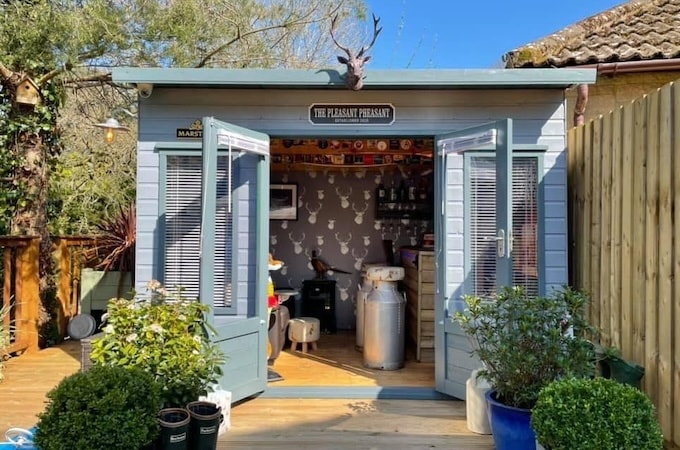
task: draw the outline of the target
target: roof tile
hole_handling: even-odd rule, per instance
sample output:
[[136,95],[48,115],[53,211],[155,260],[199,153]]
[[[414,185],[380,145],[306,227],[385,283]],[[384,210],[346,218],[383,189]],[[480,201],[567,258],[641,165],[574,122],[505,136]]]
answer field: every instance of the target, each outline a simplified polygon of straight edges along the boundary
[[585,19],[549,36],[504,54],[504,59],[508,68],[527,67],[562,67],[611,62],[680,58],[680,0],[632,0],[611,9]]

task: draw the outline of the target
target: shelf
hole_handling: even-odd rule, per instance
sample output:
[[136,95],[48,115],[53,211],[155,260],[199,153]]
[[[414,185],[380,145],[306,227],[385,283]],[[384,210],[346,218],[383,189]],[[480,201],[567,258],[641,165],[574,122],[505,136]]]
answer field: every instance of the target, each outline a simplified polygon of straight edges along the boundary
[[328,170],[396,170],[400,168],[409,168],[409,170],[420,171],[432,167],[432,163],[424,164],[404,164],[398,163],[376,164],[332,164],[320,163],[298,162],[293,163],[281,162],[272,162],[271,167],[273,171],[303,171],[311,169]]
[[404,219],[427,220],[432,220],[433,214],[433,209],[431,204],[426,202],[385,202],[376,204],[376,219]]

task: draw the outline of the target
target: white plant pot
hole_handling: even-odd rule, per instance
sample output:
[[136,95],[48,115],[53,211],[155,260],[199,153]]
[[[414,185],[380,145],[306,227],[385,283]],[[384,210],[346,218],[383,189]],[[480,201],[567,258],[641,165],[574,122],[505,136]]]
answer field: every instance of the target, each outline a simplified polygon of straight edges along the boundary
[[475,433],[486,435],[491,434],[487,405],[485,394],[490,388],[486,380],[477,377],[477,373],[481,369],[477,369],[472,372],[470,377],[466,383],[466,408],[467,426],[469,430]]
[[536,443],[536,450],[545,450],[545,449],[537,440]]

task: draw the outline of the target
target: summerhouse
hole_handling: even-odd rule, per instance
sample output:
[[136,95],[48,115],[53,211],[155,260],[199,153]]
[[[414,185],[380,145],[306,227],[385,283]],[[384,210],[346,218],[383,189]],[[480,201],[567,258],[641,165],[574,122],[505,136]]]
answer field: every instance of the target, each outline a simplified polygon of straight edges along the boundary
[[[157,279],[169,286],[178,285],[210,306],[217,340],[228,357],[222,381],[235,401],[267,390],[268,280],[297,294],[291,298],[290,314],[297,317],[319,295],[323,299],[322,323],[329,333],[354,333],[359,323],[357,297],[366,265],[410,266],[419,284],[403,288],[417,293],[415,302],[410,297],[406,315],[407,343],[418,361],[433,362],[435,382],[431,389],[460,399],[465,397],[465,382],[475,365],[469,356],[469,343],[451,319],[464,294],[486,294],[503,285],[520,284],[541,295],[568,282],[566,135],[565,88],[595,82],[596,70],[521,69],[491,70],[373,70],[367,74],[362,91],[349,91],[338,71],[114,68],[114,82],[135,84],[140,92],[137,183],[137,288],[141,291],[148,280]],[[332,267],[327,278],[318,280],[311,265],[312,252]],[[283,269],[268,273],[268,254],[283,262]]]

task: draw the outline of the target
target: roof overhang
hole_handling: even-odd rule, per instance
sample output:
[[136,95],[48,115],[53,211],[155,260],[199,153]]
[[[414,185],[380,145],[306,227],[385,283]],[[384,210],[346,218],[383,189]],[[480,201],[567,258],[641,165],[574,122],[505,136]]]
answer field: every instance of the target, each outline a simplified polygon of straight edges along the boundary
[[[547,89],[564,88],[578,84],[591,84],[596,82],[597,69],[538,69],[454,69],[374,70],[369,70],[365,78],[363,90],[498,89]],[[147,83],[158,87],[270,89],[347,89],[344,84],[343,74],[333,69],[305,70],[277,69],[145,68],[120,67],[112,69],[113,82],[136,84]]]

